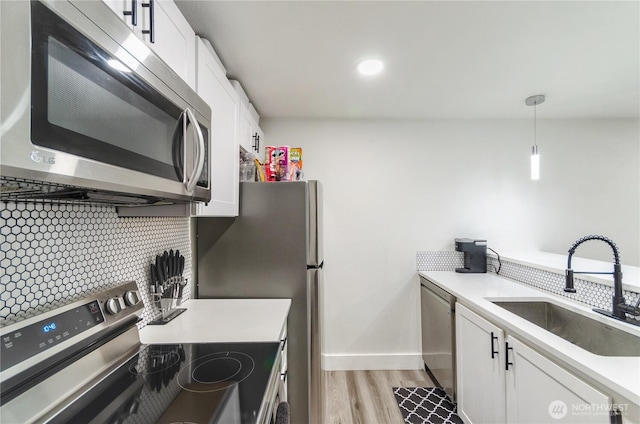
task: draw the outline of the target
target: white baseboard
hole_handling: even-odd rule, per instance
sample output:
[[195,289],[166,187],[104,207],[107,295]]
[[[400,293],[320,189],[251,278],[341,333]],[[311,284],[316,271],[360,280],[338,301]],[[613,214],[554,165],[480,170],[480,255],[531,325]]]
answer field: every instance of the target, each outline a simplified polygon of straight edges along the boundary
[[424,365],[421,353],[399,353],[395,354],[322,354],[322,369],[328,371],[361,370],[386,370],[423,369]]

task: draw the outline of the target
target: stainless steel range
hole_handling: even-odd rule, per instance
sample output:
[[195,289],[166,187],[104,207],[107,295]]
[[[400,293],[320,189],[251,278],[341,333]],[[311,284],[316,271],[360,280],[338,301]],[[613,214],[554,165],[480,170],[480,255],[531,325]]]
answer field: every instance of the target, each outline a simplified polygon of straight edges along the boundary
[[0,423],[48,422],[53,423],[164,423],[178,422],[211,423],[269,423],[275,420],[280,377],[281,343],[228,343],[145,345],[140,343],[136,324],[143,305],[134,281],[121,286],[4,328],[0,332],[2,340],[0,363]]

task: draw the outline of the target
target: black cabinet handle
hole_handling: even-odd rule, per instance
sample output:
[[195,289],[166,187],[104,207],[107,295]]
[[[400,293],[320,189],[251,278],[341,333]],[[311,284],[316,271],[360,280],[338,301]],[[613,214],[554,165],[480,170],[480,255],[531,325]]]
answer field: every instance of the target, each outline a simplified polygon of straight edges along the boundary
[[123,11],[124,16],[131,16],[131,22],[132,26],[137,26],[137,0],[131,0],[131,10],[129,11]]
[[514,349],[511,346],[510,348],[508,342],[505,342],[506,349],[505,350],[505,369],[508,370],[510,365],[513,366],[513,362],[509,362],[509,351]]
[[492,331],[491,334],[491,357],[493,360],[498,353],[498,351],[494,350],[494,340],[496,340],[497,342],[498,337],[493,335],[495,334]]
[[619,409],[615,409],[611,411],[610,412],[610,423],[613,424],[622,424],[622,414],[620,410]]
[[150,42],[155,43],[155,21],[154,17],[155,13],[154,4],[154,0],[149,0],[148,3],[142,3],[142,7],[149,8],[149,18],[150,16],[149,25],[149,30],[142,30],[142,34],[148,34],[150,37]]
[[285,349],[288,338],[286,336],[285,338],[281,340],[281,350],[284,351]]
[[259,152],[259,143],[260,137],[257,132],[256,132],[253,137],[254,143],[252,147],[256,152]]

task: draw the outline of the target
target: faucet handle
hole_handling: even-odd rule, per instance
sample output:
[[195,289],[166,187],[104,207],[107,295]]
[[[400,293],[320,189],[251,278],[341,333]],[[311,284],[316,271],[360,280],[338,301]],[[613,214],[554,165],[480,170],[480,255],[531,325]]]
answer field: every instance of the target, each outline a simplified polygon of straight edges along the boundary
[[620,310],[626,313],[627,314],[634,316],[640,316],[640,306],[639,308],[640,301],[638,302],[637,302],[635,306],[629,305],[622,303],[618,305],[618,310]]
[[624,303],[624,302],[617,305],[619,310],[623,311],[627,314],[634,316],[640,316],[640,295],[637,300],[635,304],[636,305],[632,305]]

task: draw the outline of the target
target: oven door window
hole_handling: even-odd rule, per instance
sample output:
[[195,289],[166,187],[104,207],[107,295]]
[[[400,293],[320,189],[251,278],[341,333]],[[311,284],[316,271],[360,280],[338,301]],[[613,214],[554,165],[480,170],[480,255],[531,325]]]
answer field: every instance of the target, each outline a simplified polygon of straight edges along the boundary
[[33,144],[118,166],[177,181],[183,181],[184,131],[183,111],[152,87],[143,79],[39,2],[32,2],[32,110],[31,135]]

